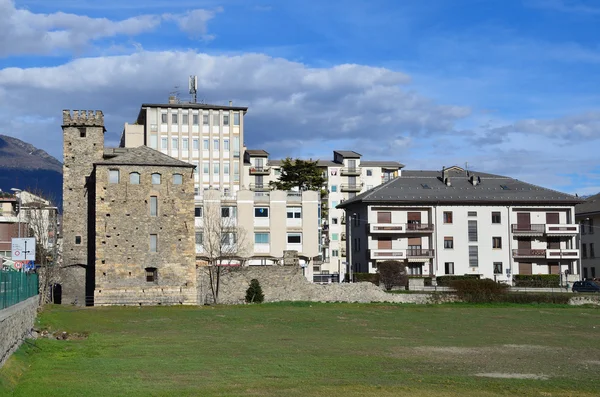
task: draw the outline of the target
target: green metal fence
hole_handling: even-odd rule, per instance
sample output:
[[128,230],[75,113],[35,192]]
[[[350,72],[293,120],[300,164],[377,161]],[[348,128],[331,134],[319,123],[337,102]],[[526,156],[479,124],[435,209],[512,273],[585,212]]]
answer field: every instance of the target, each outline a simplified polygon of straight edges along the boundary
[[38,294],[39,288],[39,282],[38,275],[34,273],[29,273],[14,271],[6,271],[0,270],[0,309],[3,309],[18,303]]

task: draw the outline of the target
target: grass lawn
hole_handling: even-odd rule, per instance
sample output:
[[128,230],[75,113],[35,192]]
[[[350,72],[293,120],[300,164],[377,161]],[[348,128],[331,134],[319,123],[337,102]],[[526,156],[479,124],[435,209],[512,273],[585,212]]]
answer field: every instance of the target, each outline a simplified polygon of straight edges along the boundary
[[538,305],[477,305],[451,304],[431,306],[377,304],[349,304],[280,303],[246,306],[188,307],[142,307],[78,308],[67,306],[48,306],[39,318],[40,328],[89,334],[88,338],[69,340],[39,339],[23,346],[0,371],[0,395],[33,396],[330,396],[599,396],[600,390],[600,309]]

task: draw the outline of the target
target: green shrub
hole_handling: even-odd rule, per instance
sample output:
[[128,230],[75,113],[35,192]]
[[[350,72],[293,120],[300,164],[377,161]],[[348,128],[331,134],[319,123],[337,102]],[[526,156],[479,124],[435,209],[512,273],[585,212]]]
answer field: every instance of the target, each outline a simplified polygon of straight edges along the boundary
[[472,303],[485,303],[502,301],[501,295],[505,294],[509,287],[505,284],[500,284],[490,279],[479,280],[470,278],[472,279],[461,279],[451,281],[450,286],[454,289],[457,296],[461,301]]
[[252,279],[248,288],[246,292],[245,301],[248,303],[262,303],[264,300],[264,295],[261,287],[257,279]]
[[377,266],[380,278],[379,279],[384,285],[386,290],[389,291],[395,286],[408,287],[408,279],[407,275],[406,266],[402,263],[398,261],[389,260],[391,261],[385,261],[379,262]]
[[480,279],[479,275],[450,275],[446,276],[440,276],[436,277],[436,281],[438,286],[450,286],[451,282],[455,281],[456,280],[470,280],[474,279],[478,280]]
[[564,293],[524,293],[518,292],[516,293],[509,293],[502,295],[502,302],[507,303],[519,303],[528,304],[537,303],[564,304],[568,304],[572,294]]
[[[380,280],[380,275],[377,273],[353,273],[353,276],[354,282],[370,282],[374,284],[379,286]],[[345,278],[345,282],[349,282],[349,275],[350,274],[346,273]]]
[[514,275],[513,278],[516,287],[546,288],[556,288],[560,286],[560,275],[554,274],[547,274],[545,275]]

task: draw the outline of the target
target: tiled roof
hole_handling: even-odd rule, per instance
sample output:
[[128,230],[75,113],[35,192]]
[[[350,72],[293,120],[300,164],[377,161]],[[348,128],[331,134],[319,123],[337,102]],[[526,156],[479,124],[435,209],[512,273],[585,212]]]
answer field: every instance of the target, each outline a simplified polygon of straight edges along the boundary
[[133,148],[106,148],[104,151],[104,160],[94,164],[103,165],[153,165],[160,166],[183,167],[193,168],[194,165],[171,157],[158,151],[145,146],[141,146]]
[[[452,186],[447,186],[441,179],[442,171],[403,171],[401,176],[345,201],[337,207],[344,208],[351,204],[360,202],[369,203],[420,203],[424,204],[449,203],[461,204],[465,203],[480,204],[541,204],[545,203],[567,205],[574,205],[583,201],[574,196],[534,185],[508,177],[484,173],[471,172],[467,175],[466,171],[458,169],[453,169],[447,173]],[[480,177],[480,183],[475,186],[470,182],[470,176]]]
[[362,155],[356,152],[352,151],[341,150],[337,150],[333,152],[336,153],[340,155],[345,158],[360,158]]
[[600,212],[600,193],[595,195],[587,198],[583,203],[576,205],[575,210],[577,215],[591,213]]

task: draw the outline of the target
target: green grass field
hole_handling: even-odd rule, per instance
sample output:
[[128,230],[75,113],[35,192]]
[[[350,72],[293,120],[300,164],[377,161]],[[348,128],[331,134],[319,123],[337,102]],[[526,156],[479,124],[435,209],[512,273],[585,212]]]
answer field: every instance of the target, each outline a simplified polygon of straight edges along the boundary
[[88,334],[87,338],[68,340],[39,339],[23,346],[0,371],[0,395],[35,396],[395,396],[600,396],[600,309],[580,307],[452,304],[432,306],[372,304],[330,304],[286,303],[244,306],[192,307],[144,307],[78,308],[66,306],[50,306],[39,316],[39,327],[51,330]]

